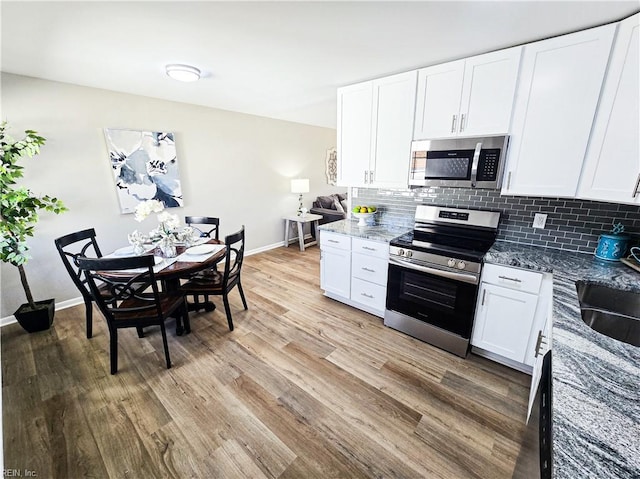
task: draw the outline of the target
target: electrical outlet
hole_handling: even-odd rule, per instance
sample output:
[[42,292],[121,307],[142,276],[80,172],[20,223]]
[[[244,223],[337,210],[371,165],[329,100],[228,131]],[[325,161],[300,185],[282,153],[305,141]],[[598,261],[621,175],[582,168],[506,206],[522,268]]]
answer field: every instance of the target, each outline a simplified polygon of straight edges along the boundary
[[358,188],[354,188],[356,187],[352,188],[352,198],[357,198],[358,196]]
[[546,223],[547,218],[547,214],[536,213],[534,217],[534,219],[532,227],[535,228],[544,228]]

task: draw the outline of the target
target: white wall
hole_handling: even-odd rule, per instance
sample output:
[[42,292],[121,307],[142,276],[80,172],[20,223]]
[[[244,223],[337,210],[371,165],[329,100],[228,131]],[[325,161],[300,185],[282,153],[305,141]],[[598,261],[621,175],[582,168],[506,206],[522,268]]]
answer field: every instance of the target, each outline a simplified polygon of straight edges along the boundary
[[[1,77],[1,118],[9,122],[12,136],[19,137],[25,129],[34,129],[48,140],[37,157],[23,161],[25,175],[21,183],[37,194],[48,194],[62,199],[70,211],[58,216],[43,212],[34,238],[29,241],[32,258],[25,266],[35,300],[54,298],[59,302],[78,297],[78,293],[63,267],[53,242],[56,237],[93,226],[104,254],[126,244],[126,234],[135,229],[152,229],[156,218],[149,218],[142,225],[120,212],[103,133],[104,127],[174,132],[185,207],[170,210],[182,218],[189,214],[221,217],[221,235],[229,234],[245,224],[248,250],[266,247],[282,242],[284,229],[282,215],[294,212],[297,207],[297,196],[290,193],[290,177],[309,178],[311,192],[305,195],[305,204],[309,209],[315,196],[345,190],[326,185],[324,161],[327,149],[335,146],[337,133],[333,130],[186,104],[160,100],[3,73]],[[25,299],[16,267],[2,263],[0,267],[1,294],[0,319],[11,315]]]

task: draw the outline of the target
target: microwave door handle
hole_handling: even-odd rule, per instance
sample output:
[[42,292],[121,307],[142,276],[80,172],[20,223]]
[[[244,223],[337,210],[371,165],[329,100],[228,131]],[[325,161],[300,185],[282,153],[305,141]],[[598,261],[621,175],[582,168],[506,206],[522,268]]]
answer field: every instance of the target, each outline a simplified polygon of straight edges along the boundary
[[475,149],[472,162],[471,177],[470,179],[472,186],[475,186],[479,161],[480,154],[482,149],[482,142],[478,142]]

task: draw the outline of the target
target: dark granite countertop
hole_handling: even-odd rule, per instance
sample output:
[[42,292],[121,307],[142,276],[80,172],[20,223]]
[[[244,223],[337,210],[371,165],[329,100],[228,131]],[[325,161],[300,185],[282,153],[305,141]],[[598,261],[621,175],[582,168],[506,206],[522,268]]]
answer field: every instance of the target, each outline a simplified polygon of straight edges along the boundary
[[640,293],[640,274],[620,263],[600,260],[591,255],[497,241],[485,257],[485,262],[553,273],[553,294],[552,367],[553,389],[552,415],[553,455],[553,477],[564,479],[597,478],[640,478],[640,348],[612,339],[593,330],[582,321],[575,283],[580,280]]
[[393,239],[412,230],[412,228],[402,227],[393,225],[379,224],[364,227],[358,226],[358,220],[351,220],[347,219],[319,225],[318,229],[324,231],[328,231],[355,237],[362,238],[389,243]]

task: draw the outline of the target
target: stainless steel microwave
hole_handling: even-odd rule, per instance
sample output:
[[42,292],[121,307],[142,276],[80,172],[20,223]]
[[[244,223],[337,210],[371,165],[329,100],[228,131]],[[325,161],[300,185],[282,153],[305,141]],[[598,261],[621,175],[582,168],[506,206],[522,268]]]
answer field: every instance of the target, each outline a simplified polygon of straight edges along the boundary
[[459,138],[413,141],[411,151],[409,182],[409,186],[438,186],[495,189],[499,189],[501,185],[509,136],[493,136],[478,138]]

